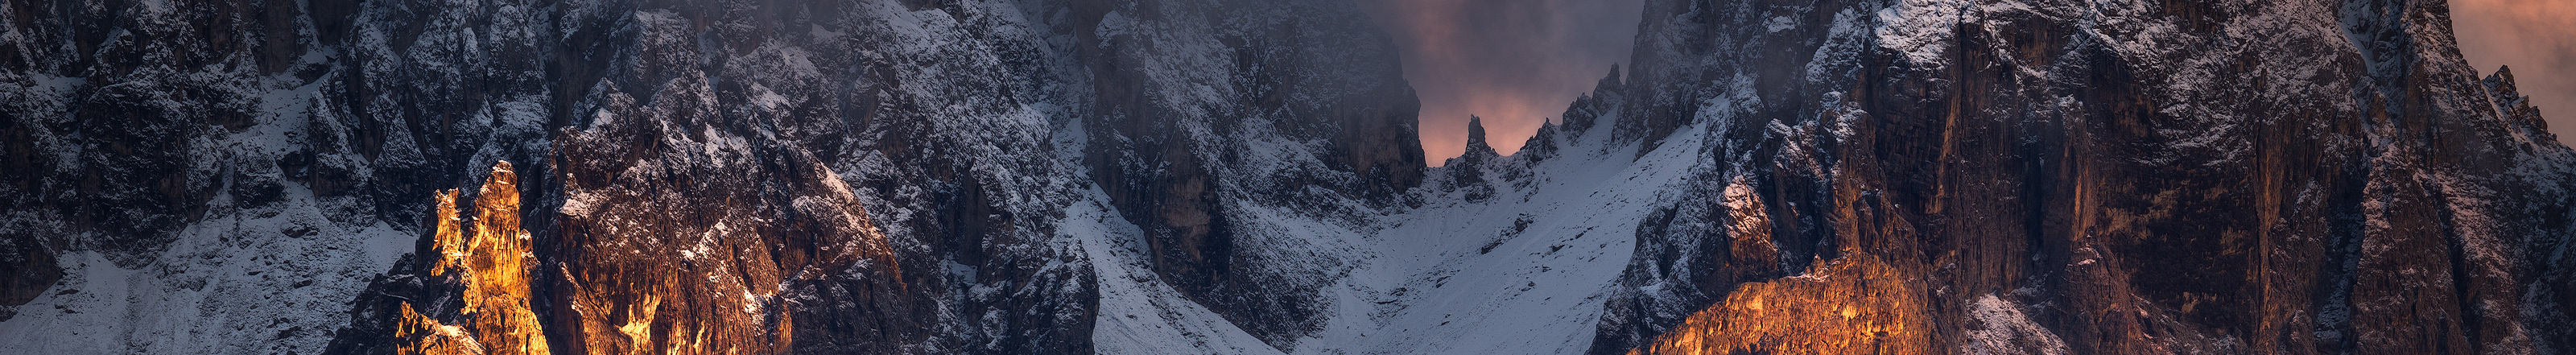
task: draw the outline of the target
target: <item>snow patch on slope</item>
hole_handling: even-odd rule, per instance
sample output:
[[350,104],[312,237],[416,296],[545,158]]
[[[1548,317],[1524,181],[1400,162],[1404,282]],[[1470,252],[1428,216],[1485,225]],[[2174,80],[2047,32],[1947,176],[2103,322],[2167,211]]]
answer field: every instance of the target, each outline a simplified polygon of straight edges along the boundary
[[1106,196],[1094,188],[1095,199],[1070,207],[1060,229],[1066,235],[1075,236],[1094,267],[1100,293],[1093,337],[1096,353],[1105,354],[1203,353],[1208,354],[1282,354],[1275,349],[1199,304],[1185,297],[1154,274],[1147,264],[1137,238],[1142,232],[1105,205]]
[[154,354],[240,354],[277,352],[318,353],[329,340],[329,332],[346,324],[346,303],[367,286],[365,281],[410,249],[417,236],[382,224],[353,228],[315,222],[325,220],[308,200],[296,200],[275,211],[252,210],[254,214],[211,218],[188,227],[156,263],[135,269],[123,269],[95,250],[66,254],[60,261],[66,276],[42,296],[21,307],[18,316],[0,324],[0,353],[25,354],[143,353]]
[[[1703,135],[1685,133],[1634,161],[1613,153],[1546,160],[1531,167],[1530,181],[1492,184],[1504,188],[1485,202],[1469,202],[1459,193],[1439,193],[1437,184],[1455,182],[1434,181],[1415,191],[1425,195],[1425,206],[1386,218],[1390,226],[1367,239],[1384,253],[1362,265],[1336,287],[1335,317],[1326,330],[1296,346],[1298,354],[1577,354],[1589,348],[1604,302],[1634,250],[1636,225],[1659,206],[1669,204],[1700,160]],[[1585,137],[1608,137],[1612,125],[1598,125]],[[1604,143],[1559,141],[1587,151]],[[1496,164],[1528,164],[1523,159],[1507,158]],[[1634,144],[1603,151],[1634,151]],[[1705,127],[1692,127],[1684,132],[1706,132]],[[1470,166],[1451,166],[1437,169],[1478,168]],[[1429,176],[1448,176],[1436,169]]]
[[[318,135],[347,131],[326,111],[313,109],[322,98],[319,81],[292,88],[273,82],[246,84],[280,86],[239,102],[257,107],[260,113],[249,126],[193,138],[188,147],[195,174],[214,175],[222,183],[205,216],[185,224],[151,262],[128,268],[117,265],[113,256],[94,249],[67,252],[58,260],[65,277],[0,325],[0,354],[150,353],[154,354],[318,353],[331,338],[330,332],[346,325],[348,305],[376,274],[411,250],[420,235],[385,223],[359,197],[322,197],[278,168],[281,158],[330,141]],[[64,95],[76,81],[39,75],[40,89]],[[352,159],[344,155],[318,154],[312,158],[326,161]],[[364,165],[352,164],[354,176],[372,174]],[[94,233],[69,240],[96,240]],[[6,228],[45,228],[40,226],[13,225]]]

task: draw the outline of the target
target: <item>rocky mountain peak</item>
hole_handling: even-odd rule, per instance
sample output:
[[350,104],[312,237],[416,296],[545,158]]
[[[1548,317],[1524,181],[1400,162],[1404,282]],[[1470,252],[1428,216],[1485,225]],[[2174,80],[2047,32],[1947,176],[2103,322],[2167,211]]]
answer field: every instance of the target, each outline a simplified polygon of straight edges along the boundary
[[2075,3],[2044,1],[1647,1],[1632,64],[1615,67],[1511,156],[1494,151],[1480,117],[1470,117],[1467,153],[1433,169],[1421,157],[1416,101],[1387,38],[1347,1],[765,0],[446,3],[439,2],[19,1],[0,7],[0,298],[0,353],[1286,354],[1733,353],[2548,353],[2574,350],[2576,151],[2555,143],[2505,68],[2481,77],[2456,56],[2441,1],[2356,0]]
[[[1746,178],[1774,222],[1768,229],[1781,257],[1746,265],[1725,228],[1660,223],[1639,233],[1638,252],[1591,353],[1833,353],[1857,343],[1900,345],[1916,352],[2037,353],[2354,352],[2506,352],[2566,347],[2564,330],[2550,330],[2568,306],[2534,280],[2553,277],[2509,271],[2568,262],[2509,250],[2563,249],[2566,224],[2551,222],[2573,213],[2567,191],[2572,151],[2537,135],[2499,76],[2481,81],[2458,57],[2439,1],[2141,3],[2105,8],[2042,2],[1749,3],[1714,7],[1690,1],[1651,1],[1628,87],[1631,107],[1620,132],[1662,146],[1697,136],[1714,162],[1701,180]],[[1853,263],[1877,263],[1924,288],[1876,288],[1927,300],[1902,317],[1828,317],[1749,311],[1751,298],[1812,304],[1843,295],[1824,289],[1778,294],[1811,282],[1868,282],[1834,273]],[[1750,331],[1733,324],[1808,324],[1801,329],[1926,329],[1927,335],[1890,330],[1813,342],[1730,341]],[[1733,209],[1694,201],[1673,206],[1676,221],[1717,220]],[[2452,291],[2410,295],[2403,285],[2448,285]],[[1733,272],[1780,265],[1781,274]],[[1709,186],[1687,195],[1716,196]]]
[[1501,155],[1487,143],[1485,128],[1481,125],[1481,117],[1471,116],[1470,120],[1467,125],[1467,136],[1465,153],[1459,158],[1471,164],[1491,159]]

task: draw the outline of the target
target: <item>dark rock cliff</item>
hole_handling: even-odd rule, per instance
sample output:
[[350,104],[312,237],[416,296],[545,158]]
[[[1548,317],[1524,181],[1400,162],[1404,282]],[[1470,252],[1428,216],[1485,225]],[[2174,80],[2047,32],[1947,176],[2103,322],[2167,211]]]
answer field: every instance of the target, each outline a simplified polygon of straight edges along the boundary
[[[1343,0],[1028,0],[311,2],[66,0],[0,5],[0,331],[0,348],[32,352],[217,353],[788,353],[1397,352],[1475,349],[1452,339],[1488,340],[1496,351],[1840,353],[2559,353],[2575,347],[2576,153],[2556,143],[2505,69],[2482,77],[2458,58],[2442,3],[2398,0],[2084,2],[1900,0],[1650,0],[1634,57],[1511,156],[1492,150],[1475,124],[1469,155],[1426,169],[1391,42]],[[1536,319],[1571,320],[1570,328],[1490,326]],[[1489,335],[1460,329],[1551,329]]]
[[[2460,60],[2440,1],[2359,1],[2074,3],[2044,2],[1854,1],[1799,2],[1651,1],[1626,94],[1621,138],[1649,140],[1696,128],[1725,138],[1700,149],[1721,163],[1704,171],[1693,197],[1640,225],[1638,252],[1592,346],[1596,354],[1709,351],[1959,353],[2528,353],[2569,349],[2566,238],[2575,232],[2576,153],[2554,142],[2504,72],[2482,79]],[[1844,303],[1842,317],[1807,318],[1762,307]],[[1851,302],[1852,293],[1921,300],[1918,304]],[[1842,329],[1860,329],[1828,342],[1786,341]],[[1861,285],[1857,289],[1799,286],[1814,283]]]
[[[1391,39],[1371,27],[1356,7],[1344,1],[1079,1],[1071,6],[1078,57],[1090,72],[1095,89],[1083,163],[1123,216],[1143,229],[1147,255],[1153,270],[1174,287],[1272,345],[1284,348],[1318,327],[1323,317],[1318,286],[1330,268],[1306,268],[1307,261],[1278,258],[1278,250],[1256,247],[1289,237],[1248,232],[1263,227],[1243,225],[1247,207],[1302,209],[1337,215],[1353,215],[1401,205],[1408,190],[1420,184],[1424,164],[1413,118],[1419,105],[1400,73]],[[1331,196],[1314,196],[1309,189],[1327,191]]]
[[[407,326],[474,321],[455,299],[473,278],[439,277],[432,219],[438,189],[465,189],[468,202],[495,162],[515,162],[518,214],[532,245],[523,287],[550,349],[560,352],[1089,353],[1097,293],[1088,256],[1058,227],[1067,207],[1105,190],[1121,213],[1149,231],[1156,272],[1201,302],[1283,346],[1320,323],[1313,287],[1324,272],[1234,244],[1274,236],[1234,234],[1227,219],[1245,204],[1339,208],[1342,215],[1400,205],[1423,166],[1411,119],[1416,104],[1397,72],[1390,42],[1340,1],[873,1],[563,2],[22,1],[0,8],[1,85],[0,172],[0,320],[60,284],[106,282],[65,277],[78,267],[163,270],[138,282],[147,294],[186,294],[209,286],[264,299],[286,294],[297,303],[265,311],[176,321],[172,327],[252,334],[270,342],[226,345],[239,352],[391,353],[427,340]],[[171,351],[139,327],[106,339],[136,351]],[[156,307],[217,307],[203,301],[94,300],[147,313]],[[309,249],[329,257],[275,260],[258,255]],[[62,258],[94,254],[116,265],[93,265]],[[1275,195],[1312,186],[1337,196]]]

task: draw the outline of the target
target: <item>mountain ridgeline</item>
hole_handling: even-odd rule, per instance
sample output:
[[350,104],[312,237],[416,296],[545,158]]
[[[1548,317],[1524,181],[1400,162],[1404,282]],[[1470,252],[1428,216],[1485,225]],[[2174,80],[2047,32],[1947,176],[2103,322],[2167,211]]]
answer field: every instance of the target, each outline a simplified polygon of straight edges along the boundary
[[[2438,1],[2182,1],[2125,3],[1915,1],[1785,4],[1652,1],[1639,42],[1620,133],[1650,141],[1684,130],[1705,130],[1704,155],[1721,158],[1705,170],[1704,197],[1675,206],[1672,222],[1640,229],[1637,256],[1622,283],[1636,287],[1613,302],[1591,353],[1729,351],[1772,353],[2554,353],[2576,347],[2569,321],[2571,207],[2576,207],[2576,158],[2552,136],[2504,70],[2481,79],[2454,48],[2446,4]],[[1728,181],[1743,184],[1750,197],[1737,204]]]
[[2566,353],[2576,346],[2576,151],[2560,145],[2503,68],[2483,76],[2459,57],[2442,1],[2368,0],[2089,2],[1922,0],[1810,1],[1647,0],[1633,57],[1509,156],[1492,149],[1477,118],[1464,156],[1427,168],[1394,43],[1347,0],[175,1],[65,0],[0,5],[0,353],[670,354],[1416,354],[1420,353],[1765,354]]

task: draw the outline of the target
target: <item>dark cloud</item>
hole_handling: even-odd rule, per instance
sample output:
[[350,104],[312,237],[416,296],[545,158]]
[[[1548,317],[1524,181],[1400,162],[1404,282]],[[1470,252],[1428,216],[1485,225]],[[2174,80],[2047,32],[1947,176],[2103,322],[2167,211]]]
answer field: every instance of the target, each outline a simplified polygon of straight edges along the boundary
[[2499,66],[2511,67],[2520,91],[2530,97],[2563,143],[2576,144],[2576,1],[2560,0],[2452,0],[2454,29],[2461,51],[2468,61],[2483,73],[2492,73]]
[[1463,152],[1468,115],[1482,116],[1496,150],[1513,153],[1543,122],[1559,115],[1573,98],[1589,90],[1612,66],[1628,59],[1643,5],[1641,0],[1356,0],[1401,46],[1405,74],[1423,102],[1421,134],[1426,154],[1434,164]]

